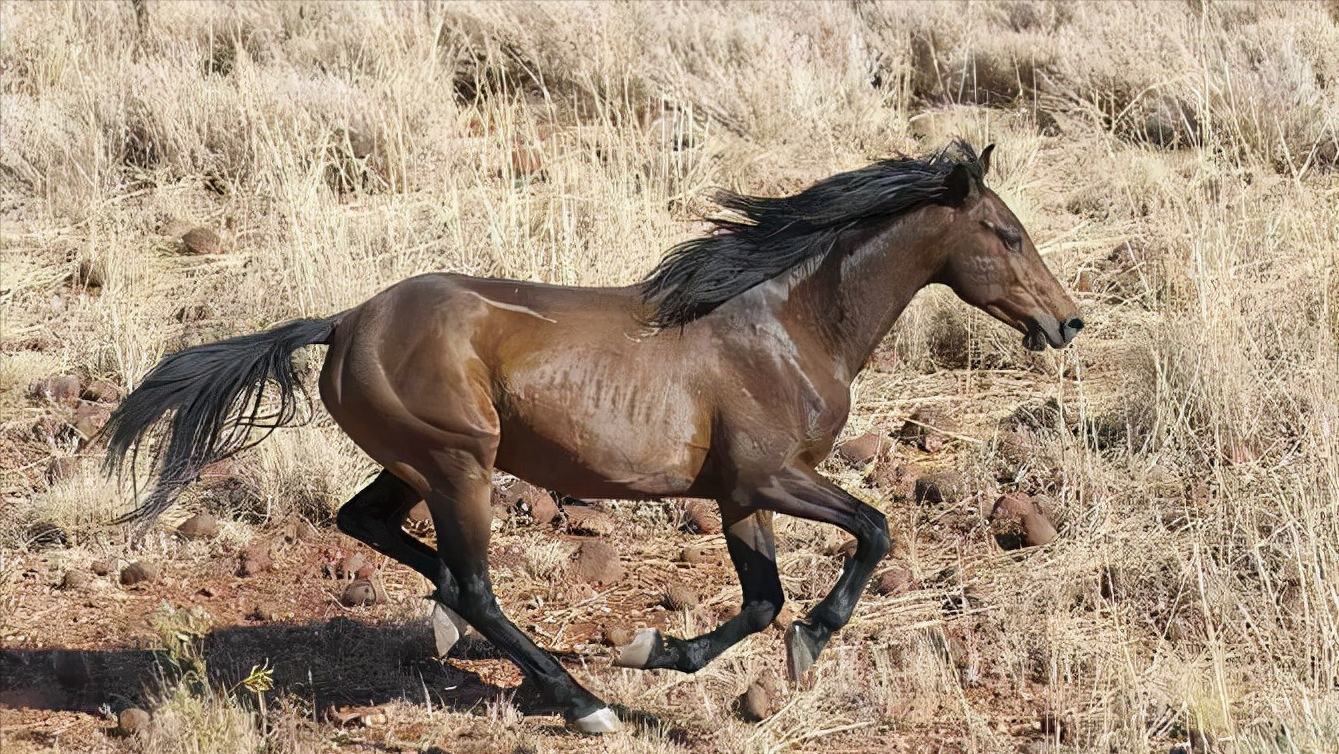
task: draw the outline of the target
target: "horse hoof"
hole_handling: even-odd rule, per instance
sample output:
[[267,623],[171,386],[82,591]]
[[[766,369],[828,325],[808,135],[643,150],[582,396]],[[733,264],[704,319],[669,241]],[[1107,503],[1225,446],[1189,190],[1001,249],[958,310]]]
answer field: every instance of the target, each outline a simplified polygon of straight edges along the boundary
[[785,639],[788,677],[791,682],[797,682],[812,666],[815,662],[820,648],[807,631],[808,625],[800,621],[795,621],[786,632]]
[[435,644],[438,658],[445,657],[468,628],[468,623],[456,613],[440,603],[433,602],[432,623]]
[[614,666],[640,669],[645,667],[653,650],[660,644],[660,633],[658,629],[651,628],[639,629],[630,643],[621,648],[619,655],[614,660]]
[[616,714],[609,707],[603,707],[583,717],[573,721],[573,726],[578,730],[587,734],[602,734],[615,732],[620,729],[620,722]]

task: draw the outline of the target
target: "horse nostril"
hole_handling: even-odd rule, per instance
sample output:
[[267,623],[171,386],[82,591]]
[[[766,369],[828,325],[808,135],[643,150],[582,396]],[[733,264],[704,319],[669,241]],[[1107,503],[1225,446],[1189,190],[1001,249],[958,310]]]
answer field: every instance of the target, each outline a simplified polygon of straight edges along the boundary
[[1076,332],[1083,329],[1085,324],[1082,319],[1078,317],[1074,317],[1067,321],[1065,324],[1066,329]]

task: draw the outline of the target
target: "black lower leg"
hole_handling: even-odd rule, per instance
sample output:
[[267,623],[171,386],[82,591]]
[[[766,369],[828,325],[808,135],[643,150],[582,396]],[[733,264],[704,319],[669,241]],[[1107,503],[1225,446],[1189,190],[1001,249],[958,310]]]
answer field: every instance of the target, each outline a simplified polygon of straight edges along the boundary
[[691,639],[682,639],[656,634],[641,667],[671,669],[689,673],[698,671],[726,650],[750,635],[766,628],[779,612],[785,599],[777,572],[770,513],[759,513],[739,521],[728,527],[725,535],[727,546],[741,583],[743,602],[740,613],[710,632]]
[[421,498],[408,484],[384,469],[373,482],[360,491],[338,510],[337,524],[341,531],[365,543],[377,551],[411,567],[435,583],[438,578],[440,564],[435,550],[404,532],[401,525],[407,513]]

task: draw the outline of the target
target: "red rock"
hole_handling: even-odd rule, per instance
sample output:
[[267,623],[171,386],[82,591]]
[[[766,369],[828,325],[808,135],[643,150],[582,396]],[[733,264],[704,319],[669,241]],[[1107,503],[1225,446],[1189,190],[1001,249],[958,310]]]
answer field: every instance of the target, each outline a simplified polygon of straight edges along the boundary
[[1022,493],[1015,492],[1002,495],[996,502],[990,516],[991,530],[1002,549],[1013,550],[1028,546],[1043,546],[1052,542],[1058,535],[1054,526],[1028,495]]
[[838,456],[849,465],[858,469],[862,469],[881,455],[886,448],[887,442],[882,434],[875,432],[868,432],[862,435],[842,443],[837,449]]
[[756,681],[751,683],[745,692],[737,699],[736,708],[739,715],[745,722],[758,723],[774,714],[776,709],[772,694],[763,683]]
[[693,564],[713,563],[720,562],[722,559],[720,551],[701,545],[690,545],[683,548],[679,556],[679,561],[684,563]]
[[601,630],[602,643],[607,646],[616,647],[621,647],[631,643],[634,637],[633,633],[629,630],[623,627],[606,625]]
[[254,543],[245,547],[240,556],[238,574],[244,577],[254,576],[272,570],[274,564],[268,543]]
[[518,481],[508,491],[515,497],[514,508],[527,515],[537,524],[546,525],[550,523],[559,515],[560,511],[551,494],[547,491],[541,488],[523,481]]
[[124,586],[133,586],[137,584],[154,581],[158,578],[158,568],[153,564],[141,561],[137,561],[126,566],[120,573],[120,583]]
[[142,709],[134,707],[123,710],[118,716],[117,732],[121,735],[128,737],[140,737],[147,736],[152,726],[152,719],[149,713]]
[[341,603],[348,607],[358,607],[374,605],[378,602],[378,595],[377,591],[371,582],[365,579],[358,579],[349,583],[341,597]]
[[564,509],[567,517],[567,529],[573,533],[600,536],[610,535],[614,530],[615,526],[614,519],[602,511],[586,506],[570,505]]
[[66,572],[62,578],[61,589],[69,591],[76,591],[85,588],[91,582],[92,576],[82,571],[71,570]]
[[180,239],[183,253],[207,255],[222,254],[224,250],[221,238],[216,232],[206,227],[201,226],[193,228],[182,235]]
[[579,580],[590,583],[611,584],[623,578],[624,570],[617,552],[613,546],[602,540],[591,539],[583,542],[577,551],[572,567],[573,575]]
[[81,391],[81,386],[79,378],[71,373],[43,379],[33,385],[32,391],[34,395],[55,404],[73,406],[78,402]]
[[121,389],[112,382],[105,380],[94,380],[84,388],[81,397],[87,401],[111,404],[117,403],[121,398]]
[[80,459],[72,456],[62,456],[51,459],[47,466],[44,477],[49,484],[54,484],[74,477],[80,469]]
[[177,529],[177,533],[186,538],[192,540],[209,539],[215,537],[219,531],[218,520],[211,514],[202,512],[195,515],[183,522]]
[[541,153],[534,147],[514,142],[511,154],[511,162],[514,175],[522,176],[530,176],[540,171],[543,167],[543,159]]
[[366,564],[364,556],[360,553],[355,553],[342,560],[336,569],[336,575],[341,578],[349,578],[356,577],[356,575]]
[[84,402],[80,402],[75,412],[73,426],[84,441],[91,440],[106,423],[112,414],[108,408],[99,404]]
[[722,528],[718,510],[714,503],[695,499],[685,502],[681,529],[690,533],[705,535],[721,534]]
[[698,595],[687,585],[675,583],[669,586],[662,598],[661,604],[671,610],[694,609],[699,603]]
[[933,453],[941,450],[946,438],[945,431],[953,431],[953,423],[942,410],[922,406],[914,411],[900,430],[899,436],[903,441],[915,444],[923,450]]
[[966,495],[966,486],[961,474],[955,471],[945,470],[924,475],[918,478],[915,483],[914,499],[918,504],[935,505],[944,504],[951,505],[961,501]]
[[900,596],[913,591],[916,587],[914,576],[906,569],[899,566],[893,566],[885,571],[876,578],[875,585],[875,592],[884,596]]

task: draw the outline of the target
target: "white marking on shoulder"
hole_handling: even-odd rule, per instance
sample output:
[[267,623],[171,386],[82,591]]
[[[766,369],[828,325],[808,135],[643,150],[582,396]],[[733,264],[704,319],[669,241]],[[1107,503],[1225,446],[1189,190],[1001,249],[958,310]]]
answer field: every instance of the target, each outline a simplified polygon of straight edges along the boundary
[[490,299],[475,291],[466,291],[480,299],[486,304],[501,309],[526,314],[551,323],[556,323],[556,320],[543,315],[527,307],[497,301]]

